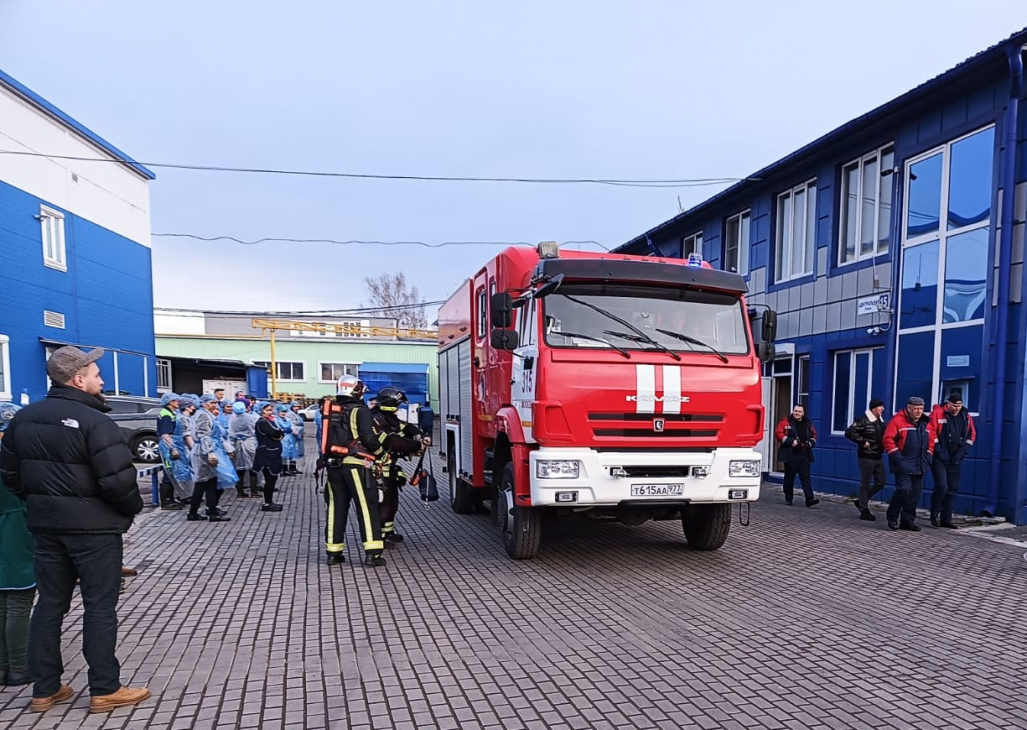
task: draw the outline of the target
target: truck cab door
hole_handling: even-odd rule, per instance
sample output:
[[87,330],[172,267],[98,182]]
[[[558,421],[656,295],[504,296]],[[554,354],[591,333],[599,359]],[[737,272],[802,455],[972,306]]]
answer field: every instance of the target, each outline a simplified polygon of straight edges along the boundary
[[538,331],[536,301],[532,300],[521,309],[517,321],[517,329],[520,339],[520,346],[513,351],[511,394],[512,403],[519,415],[526,441],[534,444],[533,429],[533,411],[538,373]]

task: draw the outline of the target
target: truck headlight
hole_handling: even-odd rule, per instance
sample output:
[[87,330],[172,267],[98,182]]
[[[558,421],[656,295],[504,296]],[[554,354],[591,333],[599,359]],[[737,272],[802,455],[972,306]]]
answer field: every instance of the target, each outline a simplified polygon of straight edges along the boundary
[[733,460],[729,462],[729,477],[758,477],[760,473],[761,462],[749,460]]
[[540,459],[535,462],[535,474],[536,478],[545,479],[575,479],[579,477],[580,469],[580,462],[577,460],[544,460]]

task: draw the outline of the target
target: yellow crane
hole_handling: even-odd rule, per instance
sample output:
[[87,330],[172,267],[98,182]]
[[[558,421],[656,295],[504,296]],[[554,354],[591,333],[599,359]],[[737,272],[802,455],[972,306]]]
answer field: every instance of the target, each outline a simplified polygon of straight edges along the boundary
[[365,337],[396,337],[408,339],[430,340],[437,341],[437,330],[396,327],[363,326],[357,323],[321,323],[302,321],[255,318],[250,321],[253,328],[261,330],[262,335],[267,333],[270,338],[271,393],[273,397],[277,390],[276,332],[283,331],[301,333],[306,332],[327,335]]

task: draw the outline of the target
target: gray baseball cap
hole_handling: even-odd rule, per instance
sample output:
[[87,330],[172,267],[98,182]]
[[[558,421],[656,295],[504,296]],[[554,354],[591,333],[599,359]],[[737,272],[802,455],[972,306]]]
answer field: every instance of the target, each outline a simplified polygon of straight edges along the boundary
[[105,352],[102,348],[96,348],[87,353],[72,346],[64,346],[53,352],[47,362],[46,369],[47,374],[54,383],[63,385],[72,379],[78,371],[92,363],[96,362],[104,356]]

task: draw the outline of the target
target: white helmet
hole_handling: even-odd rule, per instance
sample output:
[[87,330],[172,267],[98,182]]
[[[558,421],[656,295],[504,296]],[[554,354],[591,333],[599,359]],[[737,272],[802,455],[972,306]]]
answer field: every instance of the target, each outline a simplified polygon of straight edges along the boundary
[[344,375],[338,379],[336,391],[337,395],[343,396],[358,397],[362,396],[365,391],[365,386],[355,375]]

